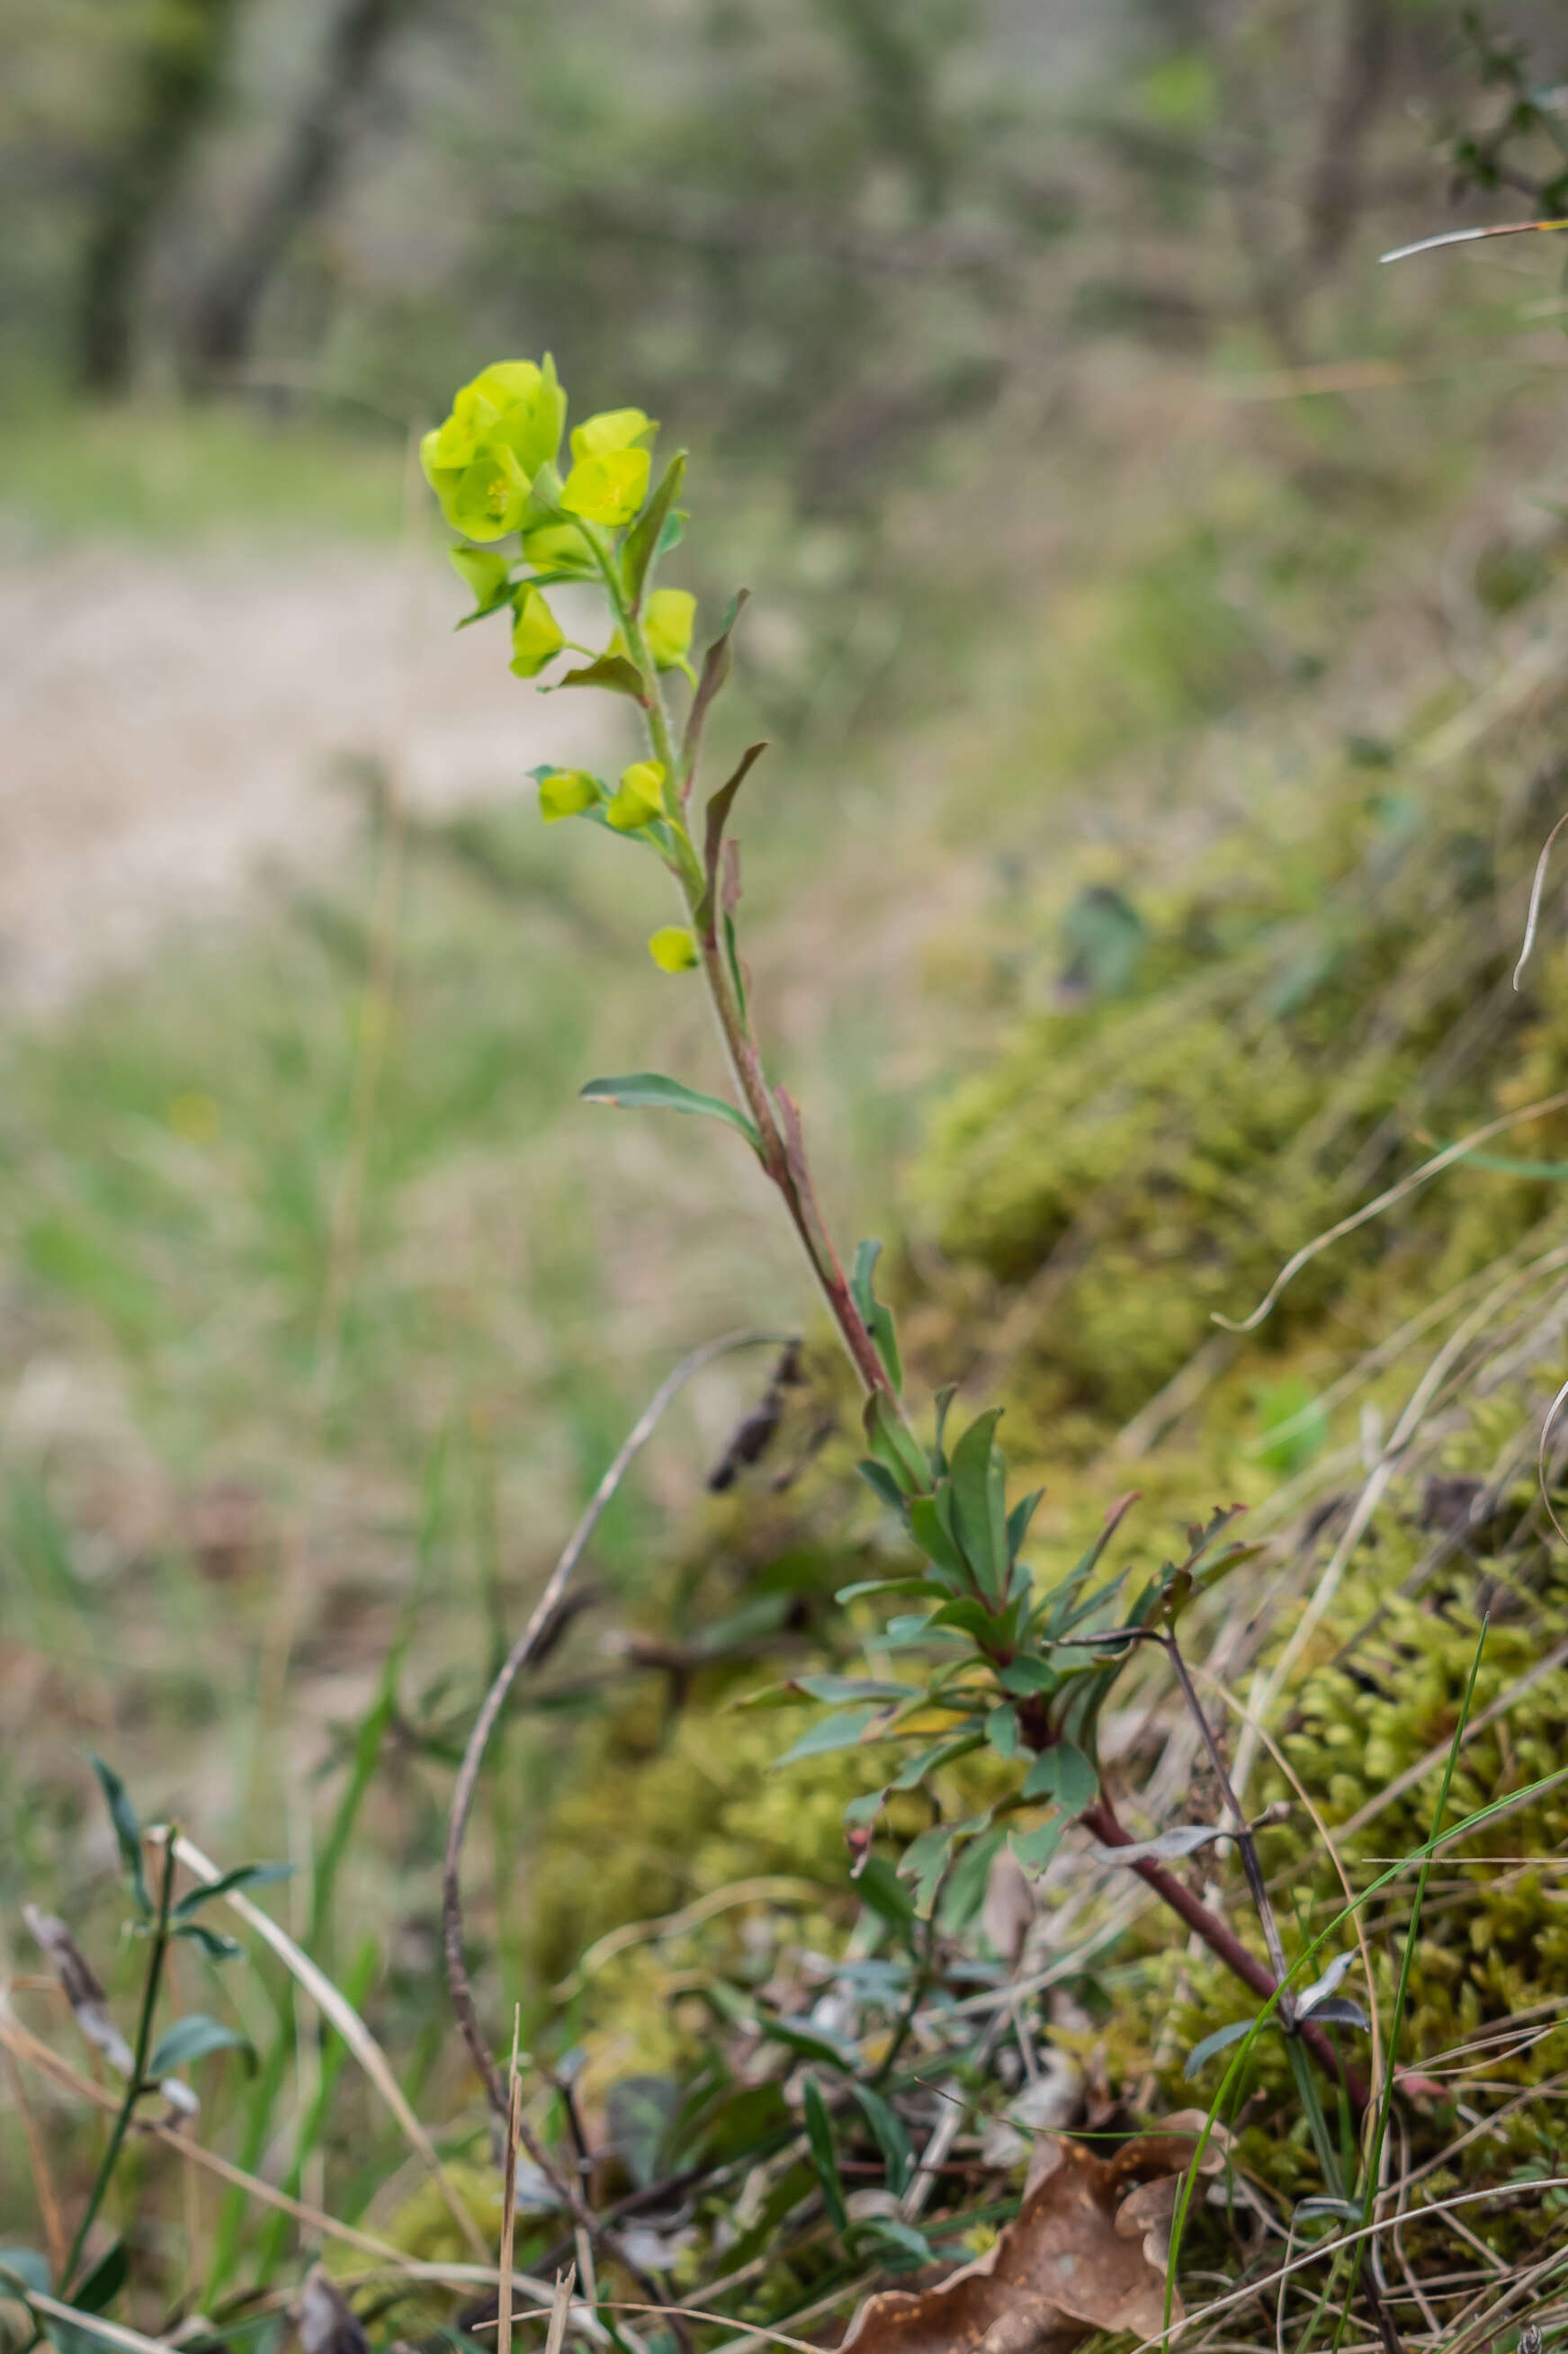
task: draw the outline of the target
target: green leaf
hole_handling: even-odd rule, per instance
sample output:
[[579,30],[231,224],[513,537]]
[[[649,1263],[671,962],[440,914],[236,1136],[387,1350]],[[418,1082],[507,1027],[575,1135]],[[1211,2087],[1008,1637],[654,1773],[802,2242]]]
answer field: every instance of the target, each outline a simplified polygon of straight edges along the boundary
[[902,1513],[906,1501],[905,1494],[896,1479],[878,1462],[864,1458],[857,1461],[856,1469],[861,1477],[885,1504],[896,1512]]
[[1015,1559],[1026,1541],[1033,1520],[1044,1493],[1044,1489],[1033,1491],[1020,1501],[1008,1515],[1007,1529],[1010,1557]]
[[638,610],[652,567],[663,550],[664,529],[683,481],[688,453],[683,451],[673,453],[653,493],[637,522],[628,534],[621,548],[621,562],[634,613]]
[[907,1518],[911,1534],[932,1566],[943,1574],[949,1594],[960,1589],[964,1576],[963,1564],[944,1517],[943,1504],[949,1500],[949,1491],[943,1483],[932,1496],[916,1498],[909,1502]]
[[556,684],[560,688],[598,688],[622,695],[642,705],[645,702],[642,681],[634,664],[625,655],[607,652],[586,665],[565,674]]
[[103,1791],[122,1861],[134,1899],[144,1920],[152,1918],[153,1909],[144,1875],[141,1832],[137,1816],[122,1780],[104,1761],[94,1753],[90,1759]]
[[993,1435],[1001,1410],[993,1408],[975,1419],[953,1449],[951,1474],[956,1532],[964,1556],[981,1587],[993,1599],[1000,1600],[1006,1592],[1011,1565],[1005,1501],[1005,1466]]
[[916,1787],[932,1770],[984,1746],[984,1734],[973,1732],[948,1736],[909,1759],[888,1785],[889,1791],[903,1791]]
[[826,1674],[800,1676],[792,1680],[792,1689],[820,1702],[837,1702],[870,1700],[895,1702],[921,1696],[921,1688],[871,1679]]
[[1251,2019],[1231,2021],[1204,2038],[1192,2050],[1184,2065],[1183,2075],[1189,2081],[1198,2074],[1209,2060],[1249,2033],[1254,2024]]
[[851,1280],[852,1294],[857,1310],[895,1392],[903,1392],[903,1373],[893,1318],[888,1307],[875,1298],[874,1287],[874,1267],[883,1247],[879,1239],[863,1240],[857,1247]]
[[916,1920],[913,1899],[886,1859],[874,1854],[866,1860],[853,1885],[863,1903],[899,1934],[906,1936]]
[[941,1903],[941,1925],[952,1935],[960,1935],[980,1911],[992,1862],[1005,1834],[996,1829],[965,1846],[948,1874]]
[[1056,1672],[1044,1659],[1026,1653],[1015,1659],[998,1671],[998,1681],[1005,1691],[1021,1697],[1054,1691],[1060,1681]]
[[958,1833],[955,1827],[938,1824],[917,1835],[906,1847],[897,1865],[898,1877],[913,1882],[916,1911],[922,1915],[928,1913],[931,1895],[946,1866]]
[[931,1618],[930,1625],[938,1628],[952,1628],[968,1635],[977,1643],[983,1644],[994,1641],[999,1631],[997,1617],[982,1603],[968,1596],[960,1596],[945,1604]]
[[858,1745],[868,1728],[885,1713],[874,1705],[832,1714],[810,1727],[788,1751],[774,1762],[777,1769],[808,1758]]
[[807,2079],[804,2089],[804,2113],[808,2139],[814,2166],[831,2219],[841,2235],[848,2231],[848,2218],[833,2147],[831,2122],[820,2090],[813,2079]]
[[121,2239],[111,2247],[76,2290],[71,2301],[78,2309],[85,2313],[99,2314],[105,2310],[125,2284],[130,2269],[128,2253],[124,2241]]
[[863,1580],[836,1590],[834,1599],[841,1606],[869,1596],[895,1593],[922,1595],[934,1597],[945,1597],[949,1589],[933,1580],[916,1577]]
[[187,1921],[173,1928],[172,1936],[197,1945],[210,1961],[222,1962],[240,1957],[244,1949],[237,1941],[200,1922]]
[[277,1883],[291,1876],[296,1869],[292,1863],[274,1861],[265,1863],[239,1865],[224,1873],[213,1883],[192,1890],[174,1907],[172,1917],[175,1922],[189,1919],[202,1906],[232,1892],[250,1887],[257,1888]]
[[1026,1799],[1054,1797],[1069,1814],[1076,1815],[1092,1804],[1099,1787],[1097,1768],[1075,1742],[1064,1739],[1044,1752],[1036,1760],[1023,1782],[1022,1796]]
[[148,2061],[148,2073],[154,2080],[216,2052],[240,2048],[254,2060],[254,2050],[248,2038],[240,2031],[207,2015],[196,2012],[174,2021],[158,2041]]
[[886,2170],[886,2188],[896,2197],[903,2197],[914,2172],[914,2155],[903,2123],[889,2103],[870,2086],[855,2080],[851,2086],[853,2095],[862,2111],[883,2156]]
[[1056,1852],[1071,1819],[1065,1812],[1057,1811],[1027,1833],[1015,1832],[1011,1835],[1010,1845],[1018,1862],[1028,1872],[1036,1872],[1043,1871]]
[[1021,1734],[1017,1711],[1010,1702],[992,1708],[986,1719],[985,1733],[988,1743],[1003,1759],[1011,1760],[1016,1754],[1020,1744]]
[[803,2057],[828,2065],[841,2073],[851,2072],[858,2063],[858,2054],[853,2047],[821,2029],[804,2025],[800,2020],[787,2020],[759,2009],[756,2014],[755,2024],[767,2040],[776,2042]]
[[863,1426],[872,1453],[895,1479],[906,1497],[913,1497],[930,1488],[930,1470],[925,1454],[891,1400],[879,1388],[866,1401],[863,1412]]
[[0,2245],[0,2276],[16,2283],[26,2292],[50,2293],[51,2274],[47,2258],[40,2253],[30,2248],[15,2245]]
[[718,896],[718,874],[726,824],[738,791],[753,766],[768,748],[767,739],[760,739],[747,748],[731,775],[712,795],[706,806],[704,864],[705,884],[703,895],[694,912],[694,924],[705,938],[711,941],[715,937],[714,917]]
[[638,1073],[622,1077],[592,1079],[578,1091],[582,1101],[608,1104],[625,1108],[663,1108],[721,1120],[739,1132],[761,1157],[760,1137],[750,1120],[737,1108],[721,1099],[690,1088],[675,1079],[654,1073]]
[[958,1384],[946,1385],[937,1393],[935,1400],[935,1431],[932,1453],[934,1465],[939,1477],[947,1473],[948,1467],[945,1446],[945,1432],[947,1420],[952,1403],[958,1393]]

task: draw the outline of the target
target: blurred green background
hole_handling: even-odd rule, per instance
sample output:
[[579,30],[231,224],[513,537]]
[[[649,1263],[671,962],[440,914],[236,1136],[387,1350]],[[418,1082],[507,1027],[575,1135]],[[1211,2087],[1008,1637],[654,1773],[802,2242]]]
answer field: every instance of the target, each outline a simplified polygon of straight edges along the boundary
[[[658,896],[613,844],[540,834],[525,771],[546,754],[616,758],[615,721],[536,699],[460,613],[410,442],[488,359],[555,351],[577,413],[636,401],[692,452],[690,535],[673,571],[714,618],[739,581],[755,590],[725,742],[772,738],[745,829],[751,949],[765,1012],[842,1230],[888,1235],[921,1346],[1012,1378],[1047,1243],[996,1173],[1052,1147],[1032,1079],[981,1116],[972,1089],[1029,1021],[1107,1005],[1183,981],[1216,877],[1253,861],[1261,925],[1330,970],[1320,910],[1403,822],[1387,770],[1486,683],[1497,631],[1557,608],[1563,564],[1562,265],[1544,239],[1380,271],[1381,248],[1448,225],[1531,212],[1564,171],[1561,8],[1499,6],[1481,43],[1437,0],[0,0],[0,1914],[43,1890],[87,1903],[107,1861],[82,1755],[111,1754],[149,1815],[174,1808],[212,1849],[313,1856],[366,1724],[380,1770],[343,1872],[388,2040],[433,2066],[434,1860],[450,1755],[502,1642],[634,1410],[679,1351],[739,1320],[787,1327],[810,1312],[786,1238],[720,1137],[588,1113],[573,1098],[594,1071],[653,1065],[713,1084],[701,1010],[641,954]],[[734,1364],[708,1379],[609,1521],[594,1565],[613,1620],[636,1619],[758,1375]],[[1148,1404],[1194,1345],[1186,1331],[1048,1391],[1070,1465]],[[564,1719],[518,1751],[491,1830],[497,1848],[542,1838],[571,1756]],[[1312,1400],[1261,1355],[1235,1373],[1237,1479],[1296,1466],[1266,1436]],[[1312,1226],[1311,1193],[1245,1225],[1230,1303]],[[1534,749],[1499,795],[1525,842]],[[418,1628],[400,1700],[387,1712],[382,1660]],[[599,1632],[582,1638],[584,1687],[624,1668]],[[965,1161],[964,1121],[1000,1119],[988,1161]],[[496,1938],[516,1958],[532,1931],[500,1903]]]

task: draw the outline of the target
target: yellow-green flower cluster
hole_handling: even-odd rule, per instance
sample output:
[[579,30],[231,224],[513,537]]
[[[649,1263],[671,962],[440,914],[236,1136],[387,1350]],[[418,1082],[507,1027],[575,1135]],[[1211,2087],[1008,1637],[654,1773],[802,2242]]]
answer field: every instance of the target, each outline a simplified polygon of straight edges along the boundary
[[[535,677],[567,645],[566,636],[543,591],[560,581],[593,580],[614,557],[607,535],[634,524],[648,497],[654,420],[635,407],[594,415],[571,431],[571,463],[563,480],[557,466],[567,412],[567,398],[548,355],[542,362],[505,361],[490,366],[455,395],[449,417],[423,438],[421,461],[448,523],[468,542],[450,550],[453,565],[475,594],[474,619],[511,603],[514,612],[511,668],[520,676]],[[660,671],[684,668],[694,626],[694,599],[684,590],[652,589],[641,614],[647,655]],[[492,551],[492,544],[520,533],[523,557],[534,577],[514,579],[514,559]],[[606,652],[628,652],[620,631]],[[633,586],[640,588],[649,563],[645,550]]]

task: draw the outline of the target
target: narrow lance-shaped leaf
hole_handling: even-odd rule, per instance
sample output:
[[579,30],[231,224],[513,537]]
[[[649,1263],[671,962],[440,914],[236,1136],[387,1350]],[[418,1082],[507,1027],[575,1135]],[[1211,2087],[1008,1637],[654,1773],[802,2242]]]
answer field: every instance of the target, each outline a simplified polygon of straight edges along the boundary
[[295,1868],[291,1863],[274,1861],[236,1866],[210,1884],[199,1886],[186,1893],[174,1908],[173,1918],[176,1921],[188,1920],[203,1906],[235,1891],[274,1884],[292,1876]]
[[852,1295],[857,1310],[895,1392],[903,1391],[902,1366],[892,1314],[887,1306],[875,1298],[874,1287],[874,1268],[883,1246],[877,1239],[862,1242],[857,1248],[851,1281]]
[[205,2014],[196,2013],[175,2020],[164,2031],[148,2060],[149,2075],[156,2079],[207,2055],[227,2049],[240,2049],[254,2056],[249,2041],[241,2031]]
[[121,1858],[136,1903],[143,1918],[151,1918],[153,1908],[145,1882],[140,1826],[134,1810],[121,1777],[100,1757],[93,1754],[90,1761],[104,1794]]
[[848,2230],[848,2218],[833,2147],[831,2122],[821,2094],[815,2082],[808,2077],[804,2091],[804,2114],[810,2148],[825,2204],[834,2226],[842,2235]]
[[683,478],[687,452],[674,452],[643,513],[628,534],[622,546],[621,559],[633,613],[638,610],[652,570],[663,550],[663,535]]
[[681,761],[682,780],[688,782],[694,774],[707,717],[713,703],[728,678],[732,660],[731,642],[734,630],[750,592],[744,588],[737,590],[716,637],[706,650],[698,685],[683,733]]
[[1231,2021],[1204,2038],[1191,2051],[1184,2067],[1184,2077],[1190,2080],[1199,2073],[1208,2061],[1249,2033],[1254,2024],[1251,2019]]
[[892,2105],[870,2086],[856,2081],[850,2088],[882,2152],[886,2168],[888,2190],[900,2198],[907,2188],[914,2170],[914,2156],[906,2129]]
[[724,831],[731,808],[748,773],[768,746],[765,738],[747,746],[731,776],[712,795],[706,806],[704,864],[706,887],[693,915],[695,927],[711,946],[716,937],[715,917],[719,898],[719,867],[724,841]]
[[677,1080],[660,1074],[640,1073],[620,1077],[592,1079],[578,1091],[582,1100],[625,1108],[661,1108],[717,1119],[735,1129],[760,1156],[761,1140],[752,1122],[734,1106],[722,1099],[691,1088]]
[[1005,1595],[1011,1565],[1005,1502],[1005,1468],[994,1435],[1001,1410],[994,1408],[976,1418],[951,1452],[951,1478],[957,1532],[964,1556],[982,1590],[998,1602]]

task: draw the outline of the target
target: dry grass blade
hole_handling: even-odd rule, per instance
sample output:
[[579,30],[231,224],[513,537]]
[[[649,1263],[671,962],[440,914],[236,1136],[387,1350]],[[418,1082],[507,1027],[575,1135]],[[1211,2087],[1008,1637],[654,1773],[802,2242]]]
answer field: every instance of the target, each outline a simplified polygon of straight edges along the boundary
[[1523,943],[1512,976],[1512,987],[1516,991],[1520,989],[1521,978],[1533,949],[1537,931],[1540,910],[1552,848],[1564,825],[1568,823],[1568,811],[1552,825],[1542,848],[1534,873],[1529,903]]
[[1561,1092],[1489,1121],[1444,1150],[1358,1210],[1313,1238],[1288,1259],[1257,1307],[1243,1320],[1215,1313],[1214,1321],[1229,1331],[1242,1334],[1258,1329],[1293,1278],[1326,1249],[1392,1207],[1425,1182],[1489,1141],[1531,1119],[1542,1118],[1568,1106],[1568,1092]]
[[572,2293],[576,2278],[576,2265],[568,2265],[566,2271],[557,2276],[547,2331],[545,2354],[561,2354],[569,2318]]
[[[468,2245],[482,2261],[489,2252],[476,2221],[454,2191],[428,2134],[414,2115],[383,2052],[353,2005],[278,1924],[238,1890],[228,1890],[223,1898],[271,1948],[341,2036],[440,2190],[444,2203]],[[218,1868],[182,1833],[175,1839],[175,1855],[198,1880],[210,1886],[221,1877]]]
[[6,2073],[27,2148],[30,2169],[43,2224],[51,2277],[58,2280],[63,2275],[69,2246],[69,2236],[56,2192],[47,2151],[30,2104],[16,2055],[7,2047],[5,2051]]
[[1540,219],[1505,224],[1469,228],[1437,233],[1386,251],[1378,258],[1383,264],[1392,263],[1434,250],[1489,239],[1538,232],[1548,233],[1568,229],[1568,219]]
[[[168,2354],[168,2341],[150,2338],[122,2325],[111,2321],[100,2315],[84,2312],[45,2293],[27,2289],[18,2281],[15,2301],[25,2305],[34,2315],[58,2321],[81,2333],[89,2342],[96,2341],[125,2349],[125,2354]],[[7,2294],[8,2275],[0,2271],[0,2297]]]
[[[1388,2220],[1351,2230],[1322,2243],[1269,2274],[1258,2277],[1192,2311],[1181,2320],[1173,2320],[1169,2329],[1139,2340],[1127,2354],[1152,2354],[1152,2349],[1224,2312],[1256,2299],[1283,2280],[1310,2265],[1330,2260],[1359,2243],[1378,2238],[1391,2230]],[[1467,2205],[1515,2196],[1538,2196],[1552,2190],[1568,2190],[1568,2176],[1521,2182],[1506,2182],[1462,2193],[1411,2211],[1404,2220],[1429,2219]]]
[[571,1973],[550,1990],[555,2000],[570,2000],[611,1959],[640,1944],[663,1942],[681,1935],[737,1905],[759,1901],[777,1904],[821,1903],[823,1893],[821,1884],[793,1876],[771,1874],[734,1882],[712,1892],[673,1914],[624,1925],[604,1935],[587,1949]]
[[517,2153],[521,2123],[521,2079],[518,2065],[520,2013],[514,2010],[514,2034],[508,2075],[508,2102],[504,2134],[496,2343],[499,2354],[511,2354],[513,2310],[512,2276],[515,2226]]

